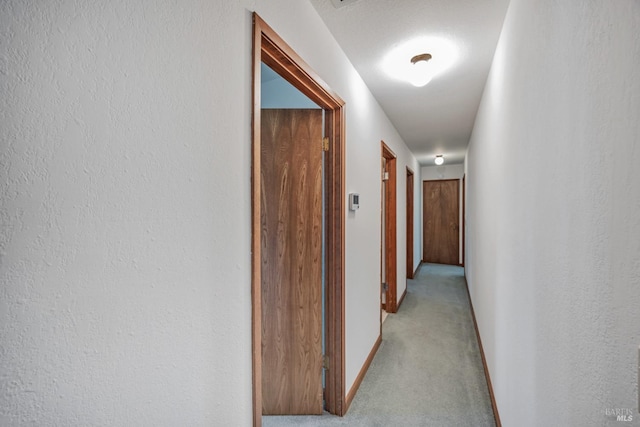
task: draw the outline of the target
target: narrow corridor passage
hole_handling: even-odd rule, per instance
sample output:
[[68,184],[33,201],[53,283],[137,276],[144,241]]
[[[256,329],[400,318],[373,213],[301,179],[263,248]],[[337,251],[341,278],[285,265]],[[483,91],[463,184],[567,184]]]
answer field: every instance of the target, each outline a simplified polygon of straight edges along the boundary
[[464,273],[462,267],[430,264],[423,264],[414,280],[408,280],[407,295],[397,314],[391,314],[383,324],[382,343],[362,383],[346,416],[342,418],[330,415],[294,417],[263,417],[263,426],[268,427],[293,426],[405,426],[491,426],[495,425],[465,284]]

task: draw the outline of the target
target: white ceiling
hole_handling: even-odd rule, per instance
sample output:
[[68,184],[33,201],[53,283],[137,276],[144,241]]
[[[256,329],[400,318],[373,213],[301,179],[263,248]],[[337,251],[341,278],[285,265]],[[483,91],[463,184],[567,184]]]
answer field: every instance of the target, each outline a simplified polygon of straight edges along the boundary
[[[506,11],[510,0],[310,0],[411,150],[423,165],[432,165],[435,154],[445,154],[446,164],[462,163]],[[438,37],[447,39],[459,48],[459,60],[449,70],[437,76],[426,86],[418,88],[388,76],[383,70],[381,65],[384,58],[393,48],[418,37]],[[418,51],[412,54],[431,53],[426,45],[422,52]]]

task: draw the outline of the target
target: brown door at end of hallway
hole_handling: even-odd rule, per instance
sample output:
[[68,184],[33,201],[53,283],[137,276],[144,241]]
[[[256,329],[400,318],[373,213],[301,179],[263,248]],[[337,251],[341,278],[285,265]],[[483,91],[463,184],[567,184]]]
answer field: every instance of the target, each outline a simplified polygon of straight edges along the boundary
[[459,265],[459,180],[440,180],[438,181],[423,181],[423,261],[426,262],[455,265]]
[[322,367],[322,114],[322,110],[299,110],[265,109],[261,113],[261,223],[262,354],[262,391],[264,415],[284,415],[323,414]]

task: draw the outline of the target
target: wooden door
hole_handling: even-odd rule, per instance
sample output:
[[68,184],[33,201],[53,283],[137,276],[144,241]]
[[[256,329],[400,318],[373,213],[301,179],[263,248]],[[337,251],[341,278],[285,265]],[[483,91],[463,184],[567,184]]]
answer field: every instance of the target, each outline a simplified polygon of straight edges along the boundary
[[266,109],[261,112],[261,221],[262,356],[262,379],[263,415],[321,414],[323,410],[322,369],[322,130],[322,110],[296,110]]
[[459,180],[440,180],[438,181],[424,181],[423,186],[423,261],[426,262],[455,265],[459,265]]

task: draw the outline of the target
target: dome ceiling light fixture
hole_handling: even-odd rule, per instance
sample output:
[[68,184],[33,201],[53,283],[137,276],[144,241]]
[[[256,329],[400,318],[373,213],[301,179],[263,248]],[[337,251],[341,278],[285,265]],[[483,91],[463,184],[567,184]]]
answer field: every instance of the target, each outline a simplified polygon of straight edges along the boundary
[[433,77],[433,68],[429,62],[432,58],[432,55],[428,53],[424,53],[413,56],[410,61],[413,65],[413,69],[409,78],[410,83],[417,87],[422,87],[429,83]]
[[426,85],[432,78],[436,78],[457,64],[461,58],[460,48],[448,38],[435,35],[414,38],[394,46],[383,58],[380,64],[381,69],[390,77],[399,81],[406,82],[418,87]]
[[444,163],[444,159],[443,155],[436,155],[434,161],[437,166],[442,165]]

